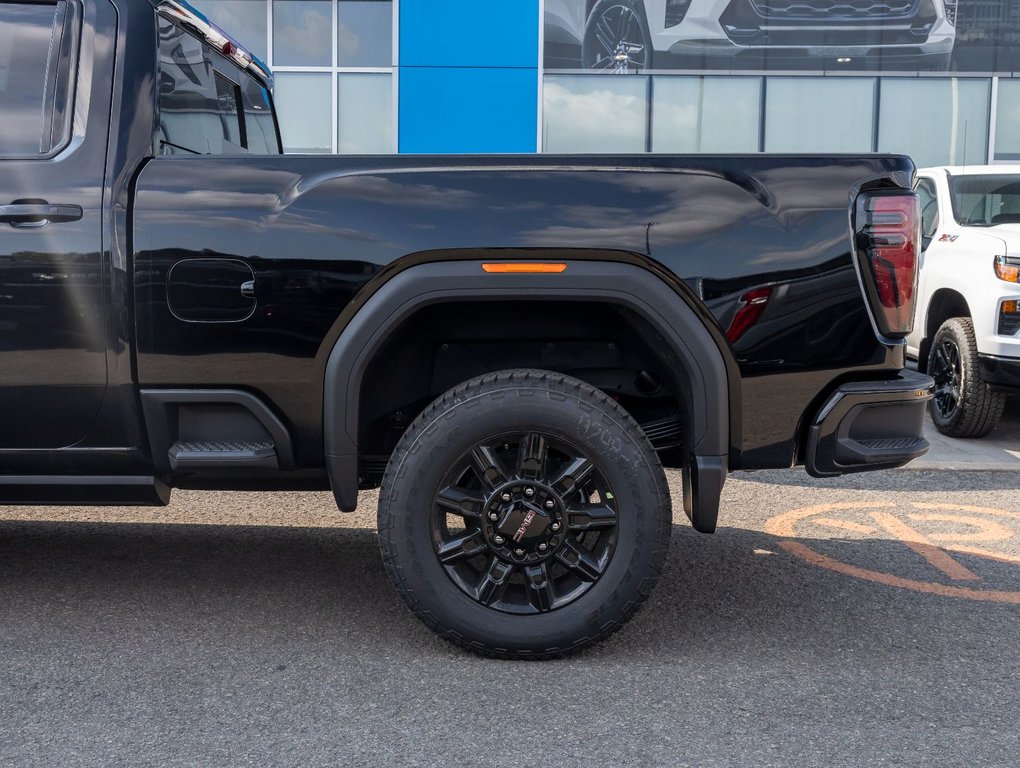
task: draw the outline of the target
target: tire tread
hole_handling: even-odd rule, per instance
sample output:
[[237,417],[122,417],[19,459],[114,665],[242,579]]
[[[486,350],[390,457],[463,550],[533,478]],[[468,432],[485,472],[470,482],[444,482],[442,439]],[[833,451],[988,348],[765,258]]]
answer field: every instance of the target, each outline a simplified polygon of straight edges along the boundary
[[933,421],[940,432],[949,436],[960,438],[982,438],[996,427],[1002,415],[1006,401],[1006,395],[991,389],[983,378],[978,360],[978,349],[972,321],[969,317],[953,317],[943,322],[933,341],[930,355],[934,355],[937,338],[945,332],[953,335],[959,348],[964,377],[960,403],[957,407],[957,413],[947,421],[938,417],[932,404]]
[[[407,606],[424,624],[441,638],[475,654],[496,659],[540,660],[563,657],[602,640],[621,629],[650,595],[664,564],[669,544],[669,528],[672,522],[670,490],[657,455],[638,424],[622,407],[600,390],[575,378],[554,372],[531,369],[518,369],[488,374],[468,381],[453,388],[429,405],[405,432],[395,449],[385,472],[380,493],[378,519],[380,549],[387,574]],[[594,401],[613,415],[638,445],[647,464],[655,470],[657,488],[660,500],[658,525],[666,527],[665,534],[653,537],[651,554],[652,570],[636,587],[634,599],[627,603],[618,616],[605,622],[596,633],[576,638],[569,645],[549,647],[538,650],[515,650],[488,646],[480,642],[467,640],[453,628],[442,626],[436,617],[424,609],[404,575],[387,532],[398,524],[397,504],[391,490],[405,469],[404,459],[421,435],[435,429],[445,413],[458,402],[494,391],[525,386],[544,389],[550,395],[563,395],[582,401]]]

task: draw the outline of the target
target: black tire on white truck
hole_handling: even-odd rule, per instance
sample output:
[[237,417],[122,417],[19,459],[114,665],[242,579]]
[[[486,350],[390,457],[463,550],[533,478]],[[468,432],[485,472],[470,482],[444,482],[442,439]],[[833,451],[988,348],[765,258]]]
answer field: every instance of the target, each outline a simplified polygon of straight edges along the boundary
[[1002,415],[1006,399],[1005,394],[991,389],[983,377],[978,358],[978,352],[972,320],[966,317],[954,317],[945,321],[938,330],[931,344],[927,370],[936,382],[935,395],[929,406],[931,417],[937,429],[948,436],[963,438],[979,438],[985,436],[996,427]]

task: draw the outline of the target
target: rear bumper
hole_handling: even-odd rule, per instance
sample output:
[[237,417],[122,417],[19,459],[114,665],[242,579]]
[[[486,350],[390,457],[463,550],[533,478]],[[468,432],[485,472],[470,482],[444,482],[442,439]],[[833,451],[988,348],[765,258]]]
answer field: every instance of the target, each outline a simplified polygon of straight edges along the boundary
[[814,477],[829,477],[856,472],[899,467],[927,452],[929,445],[922,433],[927,402],[932,398],[934,383],[929,376],[904,369],[896,378],[886,381],[850,382],[840,385],[819,411],[809,428],[805,456],[805,468]]
[[979,355],[978,357],[984,379],[991,386],[997,389],[1020,392],[1020,358],[1010,358],[987,355]]

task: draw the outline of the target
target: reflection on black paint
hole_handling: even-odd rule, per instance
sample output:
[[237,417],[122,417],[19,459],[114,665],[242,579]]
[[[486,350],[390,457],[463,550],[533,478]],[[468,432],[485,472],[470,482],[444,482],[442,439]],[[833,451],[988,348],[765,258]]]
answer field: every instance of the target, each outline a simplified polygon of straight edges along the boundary
[[[158,158],[140,176],[135,218],[138,364],[143,385],[211,384],[209,362],[217,363],[216,384],[254,386],[309,430],[320,429],[309,388],[320,387],[328,340],[347,304],[384,268],[413,262],[422,251],[433,257],[492,254],[490,249],[571,250],[573,259],[597,249],[666,272],[715,325],[721,341],[739,295],[755,286],[772,285],[775,299],[731,351],[743,375],[745,447],[779,466],[792,460],[793,435],[807,403],[842,374],[890,365],[868,322],[851,259],[847,218],[848,190],[863,179],[896,172],[908,184],[910,166],[903,158],[675,157],[630,156],[618,164],[656,172],[586,168],[599,160],[543,156],[526,158],[245,158]],[[259,303],[253,316],[241,323],[197,325],[176,321],[166,305],[166,272],[181,259],[213,257],[243,260],[255,272]],[[770,411],[770,432],[756,428],[762,398],[795,370],[794,387],[804,390],[787,399],[789,412]],[[774,444],[776,433],[789,436],[782,444]]]

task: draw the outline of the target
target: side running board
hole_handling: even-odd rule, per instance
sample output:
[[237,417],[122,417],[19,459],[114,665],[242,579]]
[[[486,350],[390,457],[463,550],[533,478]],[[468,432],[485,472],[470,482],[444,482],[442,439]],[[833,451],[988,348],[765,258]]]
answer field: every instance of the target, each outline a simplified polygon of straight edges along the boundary
[[169,459],[172,471],[182,471],[195,469],[245,467],[250,468],[262,468],[275,470],[279,468],[274,442],[267,441],[219,442],[215,441],[199,442],[175,442],[169,449]]

